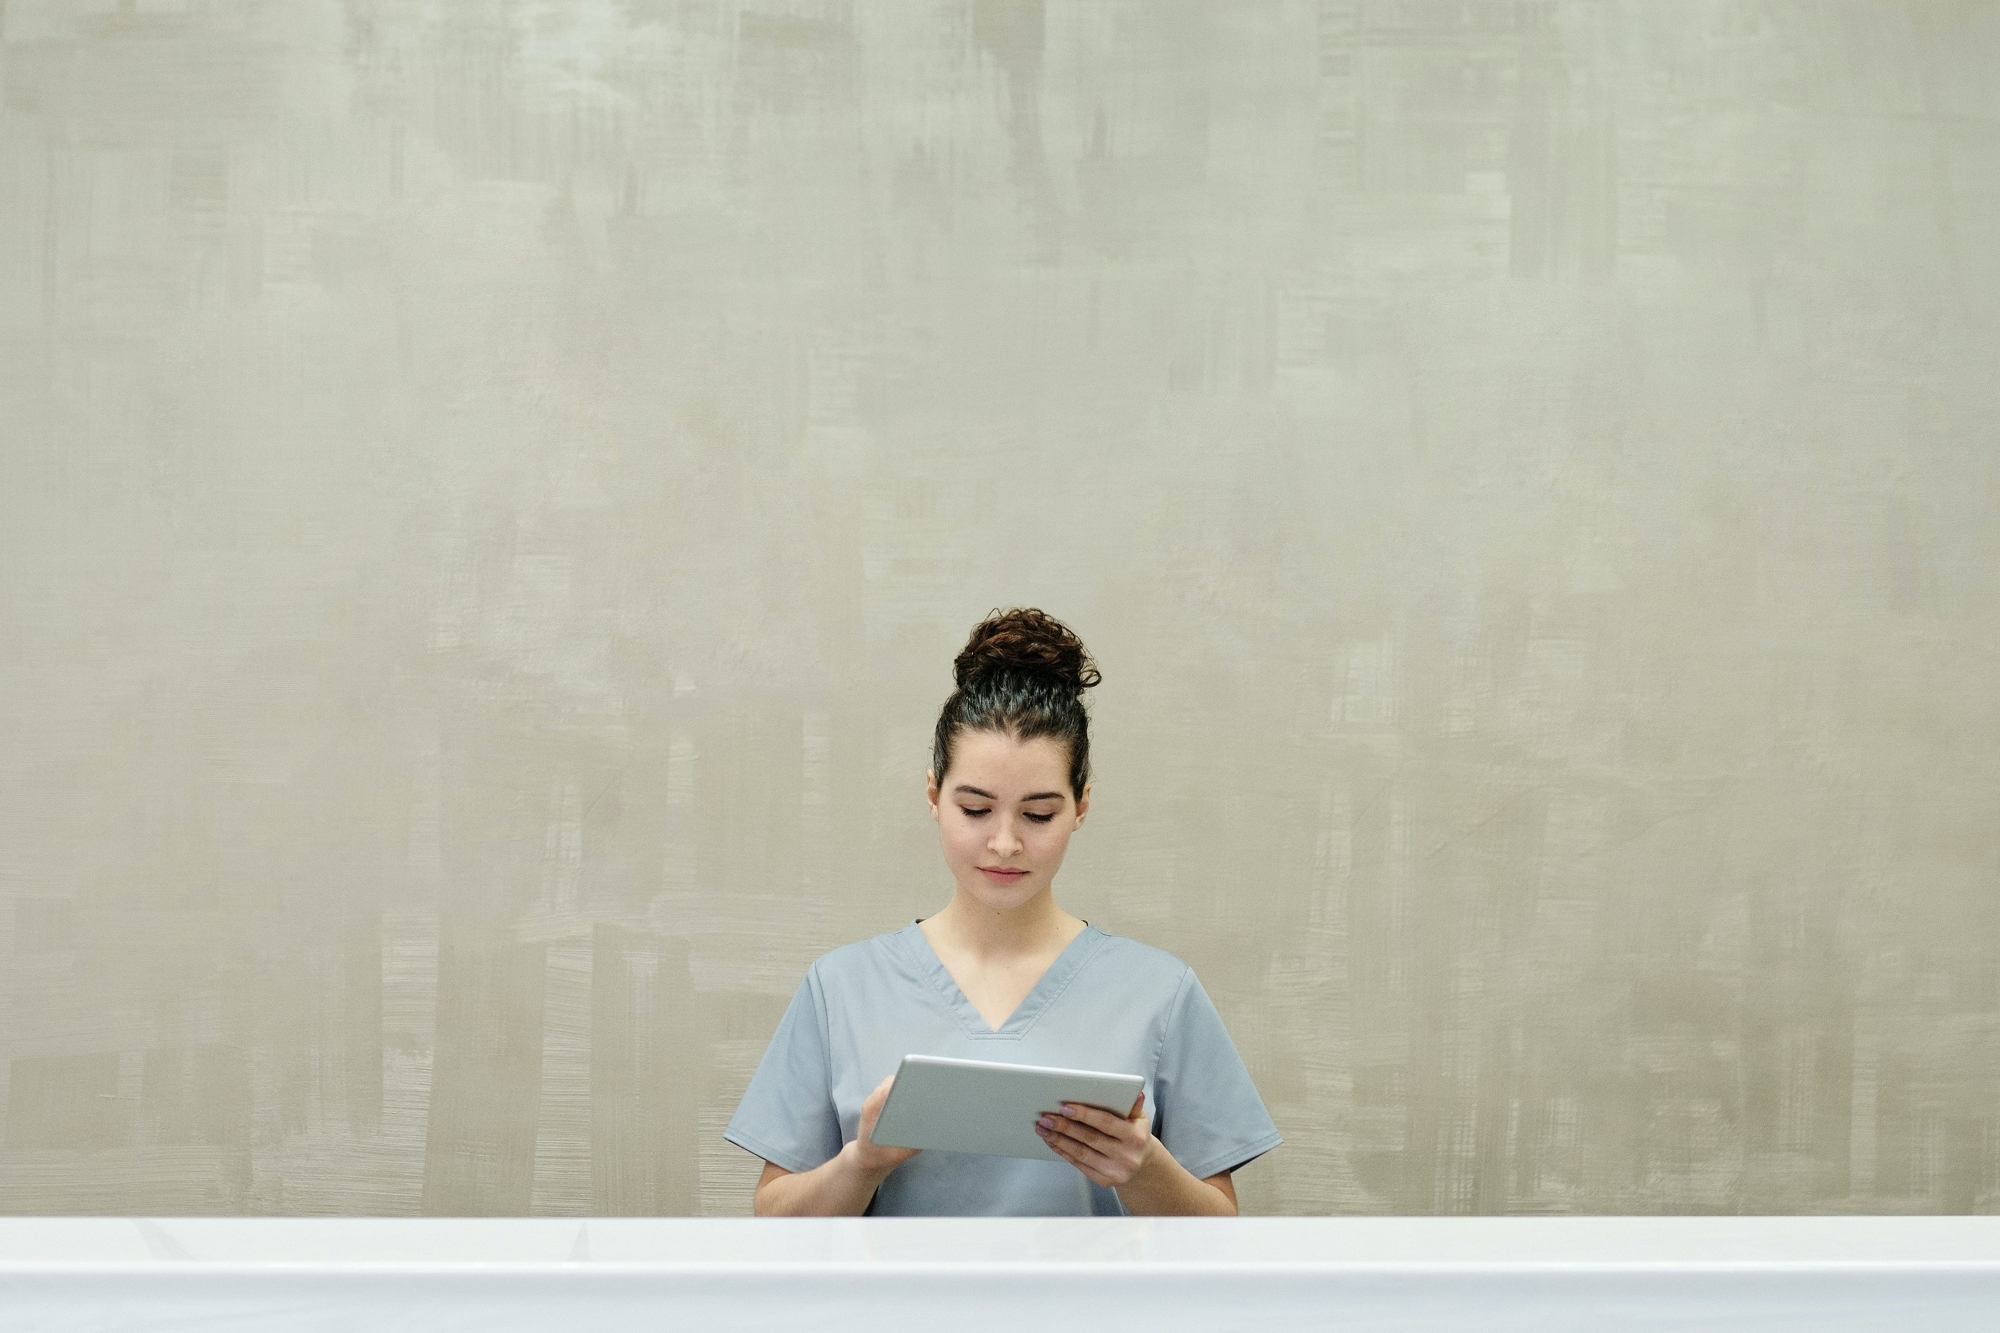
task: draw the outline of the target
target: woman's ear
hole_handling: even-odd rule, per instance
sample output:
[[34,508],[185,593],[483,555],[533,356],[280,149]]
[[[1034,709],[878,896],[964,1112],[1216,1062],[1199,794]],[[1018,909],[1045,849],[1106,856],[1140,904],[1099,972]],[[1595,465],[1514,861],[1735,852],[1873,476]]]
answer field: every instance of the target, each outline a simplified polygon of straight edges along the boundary
[[934,820],[940,820],[940,810],[939,805],[941,793],[935,772],[927,771],[925,776],[926,780],[926,798]]
[[1076,802],[1076,826],[1080,827],[1088,812],[1093,784],[1086,783],[1082,794]]

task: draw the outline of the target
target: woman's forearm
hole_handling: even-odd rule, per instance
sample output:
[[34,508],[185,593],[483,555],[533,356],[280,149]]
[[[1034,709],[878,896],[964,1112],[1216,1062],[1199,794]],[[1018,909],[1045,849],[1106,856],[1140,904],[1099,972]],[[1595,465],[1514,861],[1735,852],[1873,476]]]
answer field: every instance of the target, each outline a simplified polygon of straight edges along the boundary
[[1116,1190],[1130,1214],[1160,1216],[1183,1215],[1235,1216],[1238,1210],[1233,1192],[1191,1175],[1155,1137],[1152,1151],[1137,1174]]
[[887,1171],[872,1173],[860,1164],[855,1142],[849,1141],[834,1158],[806,1172],[771,1174],[776,1168],[769,1168],[755,1191],[754,1210],[757,1216],[859,1216],[865,1212]]

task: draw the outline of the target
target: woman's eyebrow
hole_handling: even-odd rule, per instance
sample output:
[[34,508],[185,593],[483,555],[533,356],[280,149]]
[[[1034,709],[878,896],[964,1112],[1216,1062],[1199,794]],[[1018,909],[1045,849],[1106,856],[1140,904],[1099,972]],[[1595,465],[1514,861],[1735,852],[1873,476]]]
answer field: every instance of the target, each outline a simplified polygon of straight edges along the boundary
[[[993,794],[969,785],[960,784],[953,789],[955,794],[965,794],[979,797],[988,800],[998,800]],[[1063,794],[1059,791],[1045,791],[1020,798],[1022,803],[1051,799],[1061,800]]]

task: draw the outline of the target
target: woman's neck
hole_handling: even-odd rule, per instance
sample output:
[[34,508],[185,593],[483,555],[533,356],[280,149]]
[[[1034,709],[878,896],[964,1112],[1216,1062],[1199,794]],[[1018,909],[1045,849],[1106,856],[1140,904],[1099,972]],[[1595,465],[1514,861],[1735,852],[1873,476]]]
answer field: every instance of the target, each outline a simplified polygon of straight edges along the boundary
[[1010,910],[998,911],[983,904],[960,888],[946,907],[924,921],[921,927],[933,941],[943,940],[957,949],[978,957],[1002,957],[1038,954],[1060,949],[1085,928],[1085,923],[1055,905],[1052,893],[1046,891]]

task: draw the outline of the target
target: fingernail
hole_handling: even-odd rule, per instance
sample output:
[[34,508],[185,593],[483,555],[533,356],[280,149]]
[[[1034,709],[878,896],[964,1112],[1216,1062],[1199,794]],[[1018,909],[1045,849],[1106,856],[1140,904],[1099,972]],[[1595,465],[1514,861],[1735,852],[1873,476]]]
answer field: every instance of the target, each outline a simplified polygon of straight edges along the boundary
[[1053,1128],[1054,1123],[1052,1117],[1046,1116],[1039,1117],[1036,1123],[1038,1128],[1045,1130]]
[[1064,1104],[1061,1109],[1064,1115],[1073,1117],[1076,1116],[1078,1109],[1074,1104]]

